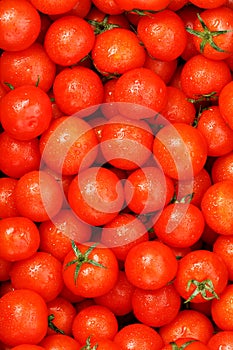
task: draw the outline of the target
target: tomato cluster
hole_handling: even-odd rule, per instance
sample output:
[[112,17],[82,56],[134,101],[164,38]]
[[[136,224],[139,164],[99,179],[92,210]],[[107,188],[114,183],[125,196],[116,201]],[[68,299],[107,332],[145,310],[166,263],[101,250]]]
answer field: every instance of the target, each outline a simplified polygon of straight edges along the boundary
[[233,1],[227,0],[0,0],[0,333],[0,350],[7,350],[185,350],[233,350],[233,59]]

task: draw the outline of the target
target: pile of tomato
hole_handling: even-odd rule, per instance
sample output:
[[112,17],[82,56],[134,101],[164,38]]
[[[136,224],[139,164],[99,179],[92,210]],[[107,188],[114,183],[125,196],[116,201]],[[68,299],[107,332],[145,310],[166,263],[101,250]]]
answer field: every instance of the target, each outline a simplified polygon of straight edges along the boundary
[[229,350],[233,349],[233,52],[233,0],[0,0],[0,350],[10,350]]

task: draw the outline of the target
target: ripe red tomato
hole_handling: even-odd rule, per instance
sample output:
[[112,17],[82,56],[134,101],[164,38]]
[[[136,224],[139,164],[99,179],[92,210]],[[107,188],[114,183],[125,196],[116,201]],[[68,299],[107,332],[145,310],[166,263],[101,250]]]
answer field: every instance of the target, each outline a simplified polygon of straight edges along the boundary
[[8,51],[4,51],[1,56],[0,65],[0,70],[1,82],[11,84],[15,88],[24,85],[36,85],[46,92],[51,88],[55,77],[56,72],[56,68],[55,64],[51,61],[42,45],[38,43],[34,43],[27,49],[14,52]]
[[110,291],[117,281],[119,269],[117,260],[111,249],[104,246],[88,243],[88,245],[80,244],[76,244],[72,241],[72,248],[63,261],[63,279],[65,284],[74,294],[88,298],[96,297],[104,294]]
[[130,11],[136,9],[143,10],[147,10],[158,11],[162,10],[168,6],[169,2],[168,0],[149,0],[145,2],[144,0],[126,0],[128,1],[122,0],[115,0],[115,1],[120,7],[126,11]]
[[48,127],[52,118],[52,111],[51,102],[47,94],[43,90],[38,87],[30,85],[23,85],[7,93],[0,101],[0,118],[3,128],[13,137],[18,140],[30,140],[42,134]]
[[161,242],[157,241],[146,241],[138,244],[130,249],[125,261],[125,272],[128,279],[130,283],[139,288],[147,290],[155,290],[160,288],[164,286],[172,280],[175,276],[177,271],[178,265],[176,258],[171,249],[171,248]]
[[14,193],[17,182],[17,180],[13,178],[7,177],[1,177],[0,180],[0,219],[14,217],[19,215],[17,208],[16,209],[15,197]]
[[90,52],[93,47],[95,40],[94,32],[92,28],[87,21],[80,17],[76,16],[65,16],[53,22],[47,31],[45,36],[44,45],[46,51],[48,55],[53,62],[62,66],[69,66],[73,65],[77,63],[85,57]]
[[211,169],[211,174],[213,182],[214,183],[225,180],[233,180],[233,152],[231,152],[227,154],[226,155],[216,158]]
[[225,5],[226,1],[224,0],[190,0],[190,2],[198,7],[206,9],[217,8],[223,5]]
[[11,348],[13,349],[11,350],[45,350],[45,348],[38,345],[24,344]]
[[211,315],[214,322],[220,330],[227,331],[232,331],[233,329],[233,306],[232,308],[233,302],[233,286],[232,284],[228,284],[221,294],[221,298],[217,300],[218,299],[216,299],[212,301],[211,310]]
[[30,1],[37,10],[43,13],[51,15],[58,14],[62,14],[70,10],[74,7],[77,2],[77,0],[58,0],[60,1],[54,0],[30,0]]
[[227,235],[231,235],[233,227],[233,216],[232,218],[233,212],[233,199],[232,195],[233,191],[233,181],[229,180],[225,180],[216,183],[209,187],[203,197],[201,204],[202,211],[207,224],[215,231],[220,234]]
[[161,350],[173,350],[173,348],[181,349],[194,350],[209,350],[209,347],[202,342],[198,340],[190,338],[183,338],[185,339],[179,338],[181,339],[178,339],[174,342],[171,343],[164,346]]
[[27,344],[37,344],[45,337],[47,330],[47,319],[48,315],[46,303],[42,297],[37,293],[31,290],[25,289],[21,289],[6,293],[0,299],[0,321],[1,325],[0,330],[0,341],[1,341],[11,347],[26,343]]
[[219,106],[220,112],[222,116],[231,129],[233,129],[233,125],[232,108],[232,103],[233,95],[232,91],[233,83],[231,80],[228,84],[225,84],[220,93],[219,98]]
[[73,179],[69,187],[68,198],[69,203],[72,209],[79,218],[87,224],[95,226],[100,226],[109,222],[117,216],[123,206],[124,200],[124,196],[123,187],[117,176],[109,169],[98,167],[93,167],[82,171]]
[[94,64],[98,71],[104,75],[113,74],[122,74],[129,70],[137,68],[142,67],[145,61],[145,49],[140,44],[139,40],[136,35],[131,31],[127,29],[121,28],[114,28],[97,35],[94,46],[91,53]]
[[184,50],[186,46],[187,40],[187,34],[185,29],[184,24],[180,17],[173,11],[165,9],[166,10],[158,12],[154,14],[149,14],[141,17],[138,23],[137,30],[139,37],[145,46],[148,52],[152,57],[160,60],[169,61],[176,59],[181,55]]
[[231,247],[233,246],[233,235],[227,235],[229,236],[222,235],[218,235],[218,236],[214,242],[213,245],[213,251],[220,256],[225,263],[227,267],[228,271],[228,277],[229,281],[232,281],[233,279],[233,268],[232,251]]
[[176,70],[178,63],[178,59],[175,59],[170,61],[166,61],[153,58],[147,53],[146,52],[146,57],[144,65],[144,67],[149,69],[153,71],[162,78],[162,79],[167,85],[169,83],[172,77]]
[[80,349],[80,347],[81,345],[73,338],[67,335],[57,334],[53,335],[51,335],[44,337],[40,344],[45,350],[63,350],[65,347],[65,349],[74,350]]
[[219,331],[211,337],[208,343],[208,348],[211,350],[219,350],[219,348],[223,347],[224,350],[225,345],[227,350],[227,347],[231,350],[231,349],[233,342],[233,331]]
[[13,286],[17,289],[24,289],[26,288],[34,291],[41,295],[46,302],[50,301],[57,297],[61,291],[63,286],[62,271],[62,263],[50,254],[45,252],[39,252],[39,251],[30,257],[19,261],[14,262],[10,272],[10,275]]
[[219,299],[221,293],[225,288],[228,282],[228,271],[223,259],[216,253],[204,250],[196,250],[187,254],[180,260],[174,284],[175,287],[179,293],[186,302],[190,301],[198,303],[213,299]]
[[40,237],[38,229],[34,222],[29,219],[25,217],[11,217],[0,220],[0,242],[1,248],[0,257],[7,260],[11,261],[15,261],[25,259],[33,255],[38,250],[40,242]]
[[23,0],[18,1],[16,0],[3,0],[0,4],[0,48],[4,50],[11,51],[16,51],[23,50],[27,48],[33,44],[36,40],[40,32],[41,26],[41,22],[39,13],[29,1]]

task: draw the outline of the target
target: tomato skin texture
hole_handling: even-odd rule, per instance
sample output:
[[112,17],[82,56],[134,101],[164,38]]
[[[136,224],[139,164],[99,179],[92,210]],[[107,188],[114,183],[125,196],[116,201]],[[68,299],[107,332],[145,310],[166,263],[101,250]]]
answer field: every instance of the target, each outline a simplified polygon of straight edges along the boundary
[[[157,112],[160,112],[165,105],[167,100],[167,93],[166,86],[163,80],[155,73],[151,70],[147,68],[142,67],[129,70],[120,76],[122,77],[117,80],[115,88],[115,102],[122,102],[141,105]],[[137,116],[131,104],[129,107],[122,105],[123,109],[127,115],[136,120]],[[143,116],[143,112],[146,113],[146,109],[144,110],[140,111],[139,109],[139,119]]]
[[104,339],[108,339],[112,340],[116,334],[118,330],[118,325],[117,320],[114,314],[107,308],[103,306],[97,305],[94,305],[87,307],[80,311],[75,317],[72,328],[72,332],[74,337],[79,343],[83,345],[86,343],[86,339],[91,335],[91,343],[94,344],[99,340]]
[[95,226],[103,225],[109,222],[117,216],[123,205],[124,198],[123,187],[119,179],[111,170],[103,168],[93,167],[80,172],[72,181],[69,187],[68,196],[68,201],[72,209],[81,220],[87,224]]
[[210,350],[218,350],[222,345],[223,349],[223,350],[227,350],[227,347],[231,350],[233,342],[233,331],[219,331],[219,332],[215,334],[212,336],[207,344]]
[[198,6],[198,7],[206,9],[217,8],[223,5],[225,5],[226,1],[224,0],[207,0],[209,1],[203,0],[191,0],[190,2],[196,6]]
[[157,133],[154,140],[153,151],[156,158],[166,175],[174,179],[185,180],[189,179],[198,174],[204,166],[207,158],[207,145],[206,141],[201,133],[190,125],[183,123],[175,123],[166,126]]
[[126,258],[125,263],[125,269],[126,275],[130,283],[139,288],[147,290],[155,290],[160,288],[164,286],[174,278],[177,272],[178,264],[174,254],[170,248],[164,244],[158,241],[149,241],[147,242],[143,242],[138,244],[130,250]]
[[233,210],[232,208],[233,204],[232,198],[233,188],[233,181],[229,180],[224,180],[212,185],[206,192],[203,197],[201,204],[202,211],[205,218],[207,224],[215,231],[220,234],[227,235],[231,235],[233,228],[233,220],[232,216]]
[[16,207],[21,215],[27,217],[33,221],[39,222],[41,221],[45,221],[53,217],[58,213],[62,206],[63,198],[60,186],[52,176],[43,171],[31,171],[22,176],[18,181],[15,190]]
[[27,218],[23,217],[13,217],[0,220],[0,233],[1,231],[0,240],[1,248],[0,257],[9,261],[15,261],[25,259],[31,256],[36,252],[39,247],[40,237],[38,229],[34,222]]
[[63,286],[62,273],[62,263],[50,254],[45,252],[37,252],[28,258],[23,260],[14,262],[10,272],[11,281],[13,286],[17,289],[23,289],[27,288],[33,290],[42,296],[46,302],[50,301],[54,299],[58,296],[61,291]]
[[1,177],[0,182],[0,217],[1,219],[6,218],[19,216],[18,210],[17,210],[16,206],[14,193],[17,182],[17,180],[13,178],[7,177]]
[[[207,279],[211,280],[213,284],[213,289],[215,293],[219,296],[223,291],[227,285],[228,281],[228,272],[227,267],[222,258],[215,253],[209,251],[195,250],[185,255],[179,262],[179,264],[174,285],[177,290],[182,297],[186,300],[192,295],[196,288],[195,284],[191,284],[189,290],[187,288],[188,282],[191,280],[195,280],[199,282],[205,281]],[[199,292],[192,300],[192,302],[200,303],[206,301]],[[213,293],[206,292],[207,297],[214,297]]]
[[100,78],[95,72],[88,68],[80,66],[76,66],[71,69],[67,68],[57,74],[54,81],[53,88],[55,100],[57,105],[63,113],[67,115],[71,115],[76,113],[83,109],[88,108],[90,114],[90,108],[87,107],[93,107],[93,112],[98,108],[94,106],[100,104],[103,100],[103,85]]
[[211,315],[213,320],[219,329],[225,331],[232,331],[233,329],[233,310],[232,306],[233,294],[233,285],[229,284],[224,290],[221,294],[221,297],[218,301],[217,299],[212,301],[211,310]]
[[121,329],[118,332],[114,338],[114,342],[119,345],[121,350],[135,350],[139,349],[156,350],[160,350],[163,345],[163,341],[157,331],[150,327],[146,325],[139,323],[130,324],[125,326]]
[[31,171],[38,170],[40,165],[40,161],[39,140],[35,138],[28,140],[18,140],[13,137],[7,132],[3,131],[0,135],[0,147],[1,151],[0,156],[0,168],[3,173],[9,177],[14,178],[19,178]]
[[214,163],[211,169],[211,174],[213,182],[214,183],[225,180],[233,180],[233,152],[231,152],[223,156],[217,158]]
[[44,350],[45,348],[38,345],[31,345],[27,344],[23,344],[12,348],[12,350]]
[[191,338],[181,338],[179,339],[178,339],[174,342],[171,343],[164,346],[161,350],[173,350],[173,347],[177,346],[177,349],[197,350],[209,350],[209,347],[202,342]]
[[46,350],[55,350],[64,349],[75,350],[80,349],[80,345],[76,340],[71,337],[67,335],[60,334],[56,334],[54,335],[50,335],[45,337],[40,343],[41,346]]
[[128,1],[120,0],[115,0],[115,1],[120,7],[126,11],[130,11],[136,8],[142,10],[149,10],[158,11],[162,10],[168,6],[169,2],[168,0],[151,0],[147,1],[141,0],[126,0]]
[[77,16],[65,16],[53,22],[46,33],[44,42],[44,46],[47,53],[50,58],[53,62],[62,66],[70,66],[75,64],[84,58],[91,50],[94,44],[95,40],[94,32],[90,25],[84,19]]
[[45,337],[47,330],[47,307],[43,298],[36,292],[26,289],[19,289],[8,293],[1,297],[0,302],[0,317],[1,323],[0,336],[0,340],[11,347],[26,343],[31,344],[37,344]]
[[115,29],[108,30],[100,34],[96,38],[95,43],[91,53],[94,64],[98,71],[105,75],[110,73],[115,74],[122,74],[129,70],[137,68],[142,67],[145,61],[145,49],[141,46],[137,37],[134,33],[127,29],[121,28],[113,28]]
[[196,99],[203,95],[207,95],[213,92],[218,96],[220,92],[226,84],[231,81],[231,75],[230,70],[227,64],[223,61],[217,61],[211,60],[200,54],[192,57],[185,63],[181,73],[181,86],[183,91],[188,98]]
[[184,210],[184,204],[180,203],[174,203],[170,204],[164,208],[158,219],[153,226],[157,237],[164,243],[172,247],[178,247],[183,248],[190,247],[197,242],[200,238],[204,230],[205,223],[204,218],[200,209],[190,203]]
[[23,85],[7,93],[0,101],[0,117],[2,125],[5,131],[7,131],[10,135],[18,140],[30,140],[42,134],[48,127],[52,118],[52,111],[51,102],[47,94],[43,90],[38,87],[29,85]]
[[160,327],[171,322],[175,318],[179,311],[181,304],[181,300],[180,296],[176,290],[173,285],[167,285],[163,287],[154,291],[149,290],[149,291],[137,288],[135,290],[132,297],[132,305],[134,314],[138,320],[142,323],[147,325],[151,327]]
[[221,91],[219,97],[219,106],[220,112],[222,116],[231,129],[233,129],[232,107],[233,93],[233,82],[231,81],[227,84],[225,84],[225,85]]
[[[63,271],[62,269],[64,284],[75,294],[87,298],[97,297],[106,293],[114,286],[117,281],[119,271],[117,259],[113,253],[110,249],[102,245],[98,245],[94,249],[89,256],[89,258],[106,267],[95,266],[87,262],[84,263],[81,267],[76,282],[74,277],[75,269],[75,263],[67,267],[67,264],[77,258],[72,249],[66,256],[63,262]],[[90,243],[88,241],[88,245],[82,244],[78,244],[77,246],[81,253],[85,253],[88,249],[90,247]]]
[[233,279],[233,273],[232,254],[232,248],[231,250],[233,243],[233,235],[228,235],[226,236],[222,235],[218,235],[218,236],[214,242],[213,245],[213,251],[219,255],[225,263],[227,267],[228,271],[228,277],[229,281],[232,281]]
[[146,16],[142,16],[138,24],[137,28],[138,34],[143,43],[151,56],[157,59],[167,61],[171,61],[178,58],[182,53],[186,47],[187,39],[187,34],[183,22],[180,18],[175,12],[169,10],[165,10],[160,12]]
[[2,83],[6,82],[10,84],[16,88],[20,86],[29,84],[35,86],[39,80],[38,86],[45,92],[49,91],[55,78],[56,68],[55,64],[49,58],[41,44],[37,43],[34,43],[27,49],[15,52],[6,51],[1,55],[0,66],[0,74]]
[[37,10],[43,13],[51,15],[60,14],[62,14],[72,9],[75,5],[77,1],[75,0],[67,0],[69,1],[59,0],[60,1],[54,0],[45,1],[37,0],[30,0],[30,1]]
[[17,51],[22,50],[27,48],[34,43],[38,36],[41,28],[41,22],[39,14],[35,8],[31,5],[29,1],[23,0],[19,1],[15,0],[5,0],[0,3],[0,45],[1,49],[9,51]]

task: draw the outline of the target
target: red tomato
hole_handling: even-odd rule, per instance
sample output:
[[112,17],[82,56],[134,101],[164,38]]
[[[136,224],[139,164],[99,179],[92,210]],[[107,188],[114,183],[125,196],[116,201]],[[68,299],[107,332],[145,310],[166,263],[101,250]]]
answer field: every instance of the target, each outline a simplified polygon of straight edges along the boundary
[[153,291],[136,288],[133,294],[132,299],[132,305],[134,314],[139,321],[144,324],[153,327],[160,327],[171,322],[175,318],[179,311],[181,304],[181,299],[178,293],[172,284],[170,284],[158,289]]
[[127,29],[121,28],[114,28],[97,35],[94,46],[91,53],[92,55],[93,62],[98,71],[104,75],[113,74],[122,74],[130,70],[135,68],[142,67],[145,61],[145,49],[140,44],[139,40],[136,35],[131,31]]
[[[9,275],[12,264],[12,262],[11,261],[0,258],[0,282],[5,282],[3,281],[9,282],[10,278],[10,275]],[[0,296],[4,295],[3,294],[2,288],[0,291]],[[3,283],[1,283],[0,287],[4,286],[3,285]]]
[[30,0],[30,1],[37,10],[43,13],[50,14],[48,15],[60,14],[64,13],[70,10],[74,7],[77,2],[77,0],[58,0],[60,1],[54,0]]
[[202,134],[196,128],[184,123],[175,123],[163,127],[156,135],[154,140],[153,151],[154,155],[162,168],[165,174],[175,179],[184,180],[190,179],[201,171],[205,164],[207,157],[207,146],[206,141]]
[[23,289],[27,288],[36,292],[42,296],[46,302],[50,301],[57,297],[61,291],[63,286],[62,271],[62,263],[50,254],[45,252],[37,252],[29,258],[14,262],[10,272],[10,275],[13,286],[17,289]]
[[137,30],[139,37],[145,46],[148,52],[152,57],[160,60],[169,61],[176,59],[181,55],[184,50],[186,46],[187,38],[187,34],[183,22],[180,18],[174,11],[169,10],[164,10],[151,15],[142,16],[138,23]]
[[31,257],[38,250],[40,242],[40,237],[38,229],[34,222],[29,219],[25,217],[11,217],[0,220],[0,242],[1,248],[0,257],[7,260],[11,261],[15,261],[25,259]]
[[147,10],[158,11],[162,10],[168,6],[169,2],[168,0],[147,0],[146,2],[143,0],[126,0],[128,1],[122,0],[115,0],[115,1],[120,7],[126,11],[130,11],[136,9],[143,10]]
[[173,348],[181,349],[194,350],[209,350],[209,347],[202,342],[191,338],[183,338],[185,339],[179,338],[181,339],[178,339],[174,342],[171,343],[164,346],[161,350],[173,350]]
[[74,350],[80,349],[80,345],[76,340],[71,337],[66,335],[56,334],[54,335],[50,335],[45,337],[40,343],[41,346],[46,350],[61,350],[65,349]]
[[118,6],[117,2],[114,0],[92,0],[92,3],[100,10],[107,14],[113,15],[117,15],[123,13],[124,10],[120,7],[122,6]]
[[176,70],[178,64],[178,60],[176,59],[170,61],[166,61],[160,60],[153,58],[147,53],[144,65],[144,67],[149,69],[153,71],[162,78],[162,79],[167,85],[169,83],[172,77]]
[[138,323],[133,323],[135,324],[130,324],[125,326],[121,329],[118,332],[114,338],[114,342],[119,345],[121,350],[136,350],[140,349],[155,350],[160,350],[164,343],[161,337],[156,330],[146,325]]
[[18,140],[30,140],[42,134],[48,127],[52,118],[52,113],[51,102],[47,94],[43,90],[38,87],[30,85],[23,85],[7,93],[0,101],[0,118],[3,128],[13,137]]
[[56,71],[56,67],[54,63],[49,58],[41,44],[35,43],[28,48],[24,50],[14,52],[8,51],[4,51],[1,56],[0,65],[0,74],[2,83],[6,82],[16,88],[23,85],[36,85],[46,92],[51,88],[54,80]]
[[16,206],[20,214],[21,215],[27,217],[32,220],[38,222],[47,220],[54,216],[58,213],[62,206],[63,198],[60,186],[52,176],[43,171],[31,171],[22,176],[18,181],[15,190],[15,194]]
[[211,173],[212,179],[214,183],[225,180],[233,180],[233,152],[231,152],[223,156],[216,158],[211,169]]
[[47,330],[47,318],[48,316],[46,303],[42,297],[37,293],[31,290],[25,289],[19,289],[8,293],[1,297],[0,302],[0,321],[1,325],[0,330],[0,341],[12,347],[22,344],[37,344],[45,337]]
[[63,261],[63,277],[65,285],[75,294],[81,296],[88,298],[96,297],[104,294],[110,291],[114,286],[117,281],[119,269],[117,259],[111,250],[104,246],[88,243],[88,245],[76,244],[72,241],[72,248]]
[[[56,75],[53,86],[54,95],[56,103],[60,110],[67,115],[71,115],[76,113],[84,109],[88,109],[88,114],[91,114],[91,110],[93,112],[98,108],[95,106],[103,102],[103,85],[100,78],[95,71],[85,67],[80,66],[76,66],[72,68],[66,68]],[[93,109],[87,108],[93,106]],[[86,115],[84,112],[83,112],[85,117]]]
[[223,235],[219,235],[216,239],[213,244],[213,251],[220,256],[225,263],[227,267],[228,271],[228,278],[231,282],[233,279],[233,262],[232,255],[233,239],[233,235],[225,236]]
[[20,0],[20,2],[16,0],[3,0],[0,4],[0,48],[4,50],[11,51],[17,51],[26,49],[34,43],[38,36],[41,28],[41,23],[40,16],[38,12],[30,2],[25,0]]
[[0,135],[0,147],[1,151],[0,156],[0,168],[3,173],[12,178],[19,178],[31,171],[38,170],[40,165],[40,158],[39,141],[36,137],[29,140],[18,140],[13,137],[7,132],[3,131]]
[[80,118],[76,117],[60,117],[52,122],[47,130],[41,136],[39,145],[42,158],[47,166],[59,175],[76,175],[79,170],[87,168],[93,163],[97,155],[97,150],[98,141],[95,132],[87,122]]
[[225,5],[226,1],[227,0],[190,0],[191,3],[201,8],[207,9],[216,8],[221,7],[219,6]]
[[161,242],[157,241],[149,241],[147,242],[142,242],[131,248],[126,258],[125,263],[125,269],[126,275],[130,283],[139,288],[147,290],[155,290],[160,288],[164,286],[172,280],[175,276],[177,271],[178,263],[175,256],[170,248]]
[[219,98],[219,106],[220,112],[222,116],[231,129],[233,129],[233,123],[232,110],[233,90],[232,91],[233,86],[233,82],[231,80],[229,83],[225,84],[220,93]]
[[229,180],[224,180],[217,183],[209,187],[203,197],[201,205],[202,211],[207,224],[215,231],[220,234],[227,235],[231,235],[233,228],[233,195],[232,197],[233,189],[233,181]]
[[117,320],[114,314],[107,308],[103,306],[97,305],[93,305],[88,307],[87,307],[79,312],[75,317],[73,322],[72,331],[74,338],[82,345],[86,344],[86,340],[91,334],[91,344],[95,344],[99,340],[104,339],[108,339],[112,340],[116,334],[118,330],[118,325]]
[[44,45],[46,51],[51,60],[57,64],[64,66],[70,66],[75,64],[84,58],[90,52],[93,47],[95,40],[94,32],[90,25],[83,18],[76,16],[65,16],[53,22],[47,31],[45,36]]
[[45,350],[45,348],[38,345],[24,344],[20,345],[19,345],[11,349],[14,350]]
[[208,343],[208,348],[211,350],[218,350],[222,348],[223,350],[227,350],[227,348],[230,350],[232,350],[233,338],[233,331],[219,331],[211,337]]
[[68,200],[71,207],[79,219],[90,225],[97,226],[103,225],[109,222],[116,217],[122,208],[124,200],[123,186],[116,175],[110,169],[96,167],[92,167],[82,171],[73,179],[70,185],[68,195]]
[[228,282],[228,272],[227,267],[222,258],[218,255],[216,253],[205,250],[196,250],[187,254],[180,260],[174,284],[175,287],[179,293],[186,302],[190,301],[198,303],[213,299],[219,299],[219,295],[225,288]]
[[221,294],[221,298],[217,300],[218,299],[216,299],[212,301],[211,310],[211,315],[214,322],[220,330],[227,331],[232,331],[233,329],[233,306],[232,308],[233,302],[233,285],[229,283]]

